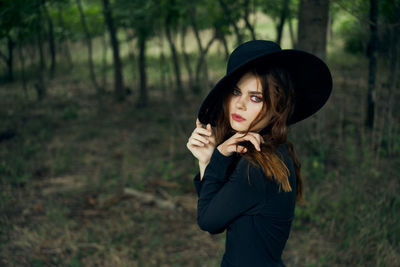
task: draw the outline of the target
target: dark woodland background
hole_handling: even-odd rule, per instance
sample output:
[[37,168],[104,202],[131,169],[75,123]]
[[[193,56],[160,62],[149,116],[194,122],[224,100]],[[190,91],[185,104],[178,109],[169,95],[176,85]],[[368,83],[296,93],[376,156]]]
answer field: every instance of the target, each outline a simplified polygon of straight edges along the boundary
[[194,127],[199,105],[217,80],[224,75],[228,55],[239,43],[253,39],[266,39],[278,42],[284,48],[296,48],[312,52],[325,60],[332,71],[334,85],[331,97],[322,110],[307,120],[291,127],[289,136],[301,161],[305,187],[306,206],[297,206],[292,230],[282,258],[288,266],[400,266],[400,123],[399,108],[400,92],[399,71],[400,1],[396,0],[228,0],[1,0],[0,8],[0,266],[219,266],[224,250],[225,234],[213,235],[198,229],[196,218],[197,198],[192,181],[199,165],[185,146]]

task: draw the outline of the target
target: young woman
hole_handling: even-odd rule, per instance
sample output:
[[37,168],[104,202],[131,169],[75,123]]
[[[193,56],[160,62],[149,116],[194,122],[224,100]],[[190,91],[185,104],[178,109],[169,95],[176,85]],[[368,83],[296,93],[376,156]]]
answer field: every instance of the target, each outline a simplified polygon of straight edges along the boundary
[[288,126],[306,118],[318,111],[327,101],[332,89],[332,78],[329,70],[323,61],[311,54],[297,50],[282,50],[275,42],[257,40],[244,43],[233,51],[228,62],[227,73],[210,92],[201,105],[195,127],[186,146],[199,161],[200,172],[194,177],[194,183],[198,196],[198,224],[201,229],[213,234],[221,233],[226,229],[226,244],[221,266],[284,266],[281,256],[290,232],[296,201],[304,203],[301,165],[297,158],[292,144],[287,140]]

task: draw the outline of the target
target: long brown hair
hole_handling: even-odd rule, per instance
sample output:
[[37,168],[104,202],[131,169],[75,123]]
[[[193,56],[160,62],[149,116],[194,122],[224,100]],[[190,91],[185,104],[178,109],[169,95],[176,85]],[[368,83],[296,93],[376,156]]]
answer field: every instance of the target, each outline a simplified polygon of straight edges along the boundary
[[261,82],[263,93],[263,107],[255,119],[244,133],[247,134],[251,128],[259,122],[267,113],[270,118],[267,126],[260,132],[265,142],[261,146],[261,152],[257,151],[249,141],[239,142],[238,144],[247,148],[247,152],[243,156],[251,163],[256,166],[261,166],[267,178],[271,181],[275,181],[279,186],[279,190],[283,189],[286,193],[292,191],[288,178],[290,174],[288,169],[283,161],[275,152],[277,147],[282,143],[286,143],[289,152],[294,164],[296,179],[296,200],[303,204],[305,203],[301,170],[301,164],[298,159],[292,143],[287,140],[287,136],[288,128],[286,122],[293,112],[294,94],[294,84],[289,71],[284,68],[276,66],[254,65],[253,67],[241,72],[232,80],[224,94],[222,112],[219,113],[216,124],[216,141],[218,145],[234,135],[236,131],[231,128],[229,120],[229,101],[232,95],[232,90],[241,77],[248,72],[252,73]]

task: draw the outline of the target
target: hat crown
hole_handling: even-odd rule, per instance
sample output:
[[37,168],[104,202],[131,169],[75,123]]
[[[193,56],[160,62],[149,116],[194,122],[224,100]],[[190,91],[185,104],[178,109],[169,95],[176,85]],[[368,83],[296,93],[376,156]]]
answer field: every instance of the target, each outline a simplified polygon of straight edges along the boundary
[[244,43],[238,46],[231,54],[228,61],[227,68],[227,74],[229,74],[235,70],[243,64],[243,63],[259,57],[260,56],[281,51],[281,47],[277,44],[271,41],[261,40],[253,40]]

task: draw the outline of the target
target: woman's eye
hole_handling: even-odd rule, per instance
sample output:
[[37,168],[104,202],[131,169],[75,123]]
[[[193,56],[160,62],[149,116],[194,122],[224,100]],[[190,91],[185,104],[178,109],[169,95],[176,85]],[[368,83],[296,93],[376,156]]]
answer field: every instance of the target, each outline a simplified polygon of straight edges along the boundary
[[240,91],[239,90],[234,88],[233,91],[233,95],[239,95],[240,93]]
[[261,98],[256,96],[252,96],[251,98],[252,98],[254,102],[260,102],[263,100]]

